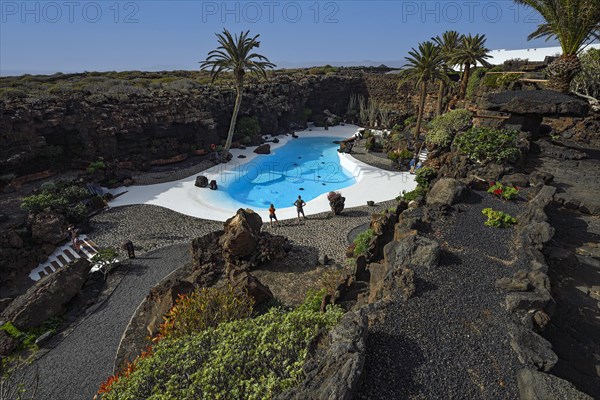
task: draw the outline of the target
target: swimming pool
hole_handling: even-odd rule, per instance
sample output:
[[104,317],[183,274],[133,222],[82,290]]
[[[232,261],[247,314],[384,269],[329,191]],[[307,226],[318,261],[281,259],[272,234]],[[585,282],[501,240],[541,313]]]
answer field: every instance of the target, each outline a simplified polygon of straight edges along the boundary
[[355,184],[356,180],[354,176],[340,164],[340,160],[337,150],[340,146],[334,143],[339,137],[324,137],[306,137],[289,141],[285,146],[278,148],[268,155],[260,156],[249,162],[238,166],[235,176],[226,182],[222,182],[220,186],[226,192],[235,200],[250,207],[267,208],[272,202],[277,208],[290,207],[300,194],[306,202],[316,198],[324,193],[343,189]]
[[[415,177],[407,172],[386,171],[359,161],[349,154],[336,153],[337,146],[332,141],[343,140],[353,136],[360,128],[355,125],[331,126],[327,131],[322,128],[314,128],[310,131],[296,132],[300,139],[294,139],[289,136],[279,137],[280,143],[271,145],[271,149],[275,156],[264,156],[253,153],[254,148],[242,149],[231,149],[234,158],[226,164],[219,164],[201,172],[210,180],[217,180],[219,190],[195,187],[196,174],[174,181],[142,186],[132,186],[113,190],[113,194],[119,195],[109,203],[111,207],[115,207],[139,204],[149,204],[168,208],[179,213],[199,218],[220,221],[225,221],[233,216],[239,208],[251,208],[259,214],[264,221],[268,221],[268,204],[257,206],[248,206],[245,200],[249,194],[242,197],[241,192],[248,189],[239,181],[236,190],[233,185],[247,172],[249,178],[258,179],[257,169],[250,174],[251,164],[258,165],[278,158],[282,162],[310,166],[311,157],[317,157],[312,159],[313,167],[323,166],[316,175],[305,173],[303,178],[299,168],[295,169],[293,174],[286,174],[287,183],[279,193],[270,193],[266,196],[262,196],[262,201],[272,201],[277,209],[277,215],[280,220],[296,218],[296,209],[292,204],[300,193],[308,204],[304,210],[307,216],[330,210],[326,192],[333,190],[341,191],[346,200],[345,204],[346,208],[364,206],[367,201],[380,202],[396,198],[403,190],[410,191],[416,187]],[[328,156],[333,157],[334,165],[341,164],[342,177],[334,180],[330,175],[334,170],[326,162]],[[309,184],[311,180],[306,177],[315,176],[314,186],[321,186],[320,195],[309,201],[316,193],[309,194]],[[314,141],[317,152],[313,153],[308,145]],[[351,175],[355,180],[344,181],[343,175],[348,179]],[[304,179],[292,183],[297,178]],[[240,192],[235,194],[232,189]],[[256,204],[260,204],[259,197]]]

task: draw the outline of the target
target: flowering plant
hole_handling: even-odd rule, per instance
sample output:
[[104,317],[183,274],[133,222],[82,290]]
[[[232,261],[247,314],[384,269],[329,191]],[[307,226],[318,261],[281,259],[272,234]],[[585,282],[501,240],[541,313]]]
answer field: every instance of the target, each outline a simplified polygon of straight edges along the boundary
[[517,186],[516,188],[508,186],[503,185],[498,182],[491,182],[487,192],[507,200],[511,200],[517,197],[520,189]]

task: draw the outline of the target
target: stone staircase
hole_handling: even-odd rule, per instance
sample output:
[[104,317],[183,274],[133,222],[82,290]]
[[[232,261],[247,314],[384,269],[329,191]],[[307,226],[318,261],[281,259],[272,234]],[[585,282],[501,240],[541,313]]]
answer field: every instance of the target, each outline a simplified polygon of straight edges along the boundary
[[84,235],[79,235],[80,246],[81,252],[78,254],[73,247],[71,241],[55,250],[44,263],[39,264],[36,268],[32,270],[29,276],[32,280],[37,281],[63,267],[76,259],[83,258],[90,260],[99,250],[98,246]]

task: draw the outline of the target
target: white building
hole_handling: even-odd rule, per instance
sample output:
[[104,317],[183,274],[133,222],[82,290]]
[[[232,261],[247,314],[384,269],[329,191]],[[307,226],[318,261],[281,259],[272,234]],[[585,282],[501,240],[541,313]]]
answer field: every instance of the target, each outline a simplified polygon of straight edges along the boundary
[[[550,56],[554,56],[562,54],[561,46],[555,47],[510,50],[501,49],[489,51],[491,58],[487,60],[490,64],[499,65],[510,59],[527,59],[530,61],[544,61],[545,57]],[[600,49],[600,43],[590,45],[585,49],[595,48]]]

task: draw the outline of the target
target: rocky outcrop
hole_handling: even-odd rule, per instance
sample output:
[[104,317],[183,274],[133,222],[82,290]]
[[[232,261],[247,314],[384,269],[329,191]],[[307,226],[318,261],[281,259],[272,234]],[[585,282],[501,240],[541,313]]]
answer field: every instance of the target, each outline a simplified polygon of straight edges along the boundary
[[39,281],[25,293],[13,300],[0,316],[2,320],[9,321],[20,329],[24,329],[37,327],[44,321],[52,317],[59,315],[64,312],[65,304],[78,294],[88,277],[91,265],[87,260],[79,259],[72,263]]
[[517,378],[520,400],[592,400],[593,398],[577,390],[574,385],[564,380],[550,374],[547,374],[533,370],[524,369],[519,372]]
[[432,268],[437,266],[439,261],[440,249],[439,243],[420,235],[415,231],[406,231],[405,236],[400,238],[397,235],[395,240],[384,246],[384,260],[387,265],[396,267],[411,266],[421,266],[427,268]]
[[224,230],[211,233],[193,240],[191,244],[192,263],[179,268],[156,285],[138,307],[126,329],[121,340],[115,361],[114,371],[118,372],[128,362],[132,362],[141,352],[147,343],[147,338],[153,336],[157,333],[164,314],[173,307],[178,296],[201,288],[231,286],[235,292],[248,294],[254,301],[255,306],[259,306],[274,298],[270,289],[251,273],[251,269],[259,267],[264,262],[282,259],[290,249],[290,244],[285,237],[272,235],[261,231],[262,223],[260,216],[250,209],[239,209],[235,216],[224,222]]
[[436,182],[428,193],[426,202],[428,206],[448,207],[461,201],[468,195],[468,188],[464,183],[452,178],[441,178]]
[[196,187],[205,188],[209,185],[209,182],[207,177],[202,175],[196,177],[195,184]]
[[258,243],[260,231],[262,224],[260,216],[250,209],[239,209],[234,217],[227,220],[224,225],[225,226],[224,233],[220,239],[219,244],[229,257],[242,258],[251,254],[255,249]]
[[270,144],[266,143],[265,144],[259,145],[253,152],[257,154],[263,155],[267,155],[270,154]]
[[9,356],[19,345],[19,341],[8,334],[8,332],[4,330],[0,330],[0,357]]
[[516,326],[510,334],[511,338],[510,345],[517,355],[520,362],[529,367],[532,367],[544,372],[548,372],[557,363],[558,358],[552,350],[551,344],[541,336],[522,326]]
[[58,244],[66,239],[68,235],[67,229],[68,225],[64,216],[54,211],[45,211],[39,213],[33,214],[30,221],[32,238],[37,241],[43,243]]
[[482,109],[520,115],[561,116],[586,116],[590,108],[588,102],[580,98],[550,90],[519,91],[517,90],[490,94],[484,97],[477,106]]
[[350,400],[354,398],[362,373],[365,359],[366,341],[368,330],[367,310],[360,309],[345,314],[340,321],[332,330],[323,341],[323,345],[319,347],[314,356],[307,361],[304,367],[305,378],[300,384],[276,397],[277,400],[291,399],[298,400]]

